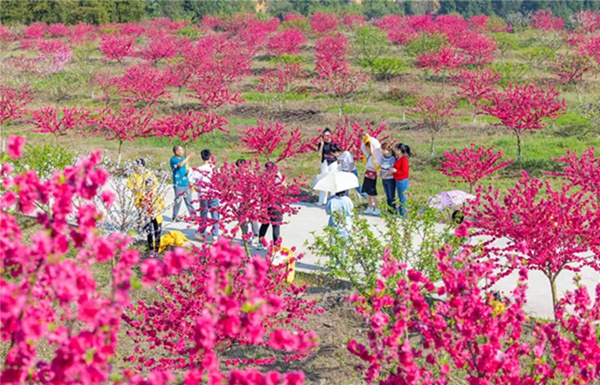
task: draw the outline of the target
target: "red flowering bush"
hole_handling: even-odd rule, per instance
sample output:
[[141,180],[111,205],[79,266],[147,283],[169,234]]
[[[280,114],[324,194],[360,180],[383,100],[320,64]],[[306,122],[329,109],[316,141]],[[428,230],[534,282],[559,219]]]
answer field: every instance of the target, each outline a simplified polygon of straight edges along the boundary
[[577,186],[590,193],[596,196],[598,204],[600,204],[600,156],[595,156],[595,147],[591,147],[583,151],[579,158],[576,151],[567,150],[567,156],[555,159],[557,162],[564,163],[564,169],[559,172],[551,172],[546,174],[561,177],[569,182],[571,186]]
[[[527,269],[517,263],[513,265],[519,272],[519,280],[516,288],[505,298],[496,298],[480,287],[481,281],[494,278],[494,264],[477,261],[467,248],[457,255],[447,247],[437,253],[441,281],[433,282],[419,271],[410,269],[385,255],[376,288],[370,297],[353,296],[357,311],[364,316],[368,325],[367,346],[351,339],[347,349],[365,363],[358,366],[368,384],[444,384],[450,381],[453,368],[470,384],[535,384],[557,377],[565,381],[579,381],[588,384],[599,378],[600,348],[598,344],[594,323],[600,321],[600,284],[596,288],[597,301],[593,304],[586,289],[580,287],[573,293],[568,293],[557,307],[557,322],[529,321],[522,308],[526,302]],[[534,341],[524,338],[524,329],[529,322],[534,324]],[[464,236],[467,227],[457,229],[457,236]],[[574,304],[576,310],[570,314],[564,310]]]
[[161,98],[171,98],[171,94],[167,87],[171,80],[168,72],[157,69],[147,65],[129,66],[122,75],[114,77],[111,81],[115,88],[117,93],[121,96],[124,101],[131,102],[143,102],[149,105],[153,105]]
[[469,184],[469,191],[471,194],[477,182],[484,177],[511,164],[514,160],[502,162],[498,164],[503,155],[502,149],[497,152],[493,151],[494,147],[487,148],[483,147],[478,147],[472,142],[470,146],[460,151],[454,149],[443,154],[438,170],[450,178],[451,183],[461,182]]
[[283,146],[282,151],[274,162],[279,162],[285,159],[289,159],[298,155],[312,150],[310,142],[302,140],[302,135],[300,128],[288,129],[282,122],[276,122],[268,124],[261,119],[256,126],[247,126],[241,140],[245,147],[257,154],[264,155],[268,161],[272,160],[272,156],[275,151]]
[[284,54],[298,54],[301,45],[305,44],[306,40],[302,31],[295,29],[286,29],[269,38],[266,44],[267,50],[276,56],[280,56]]
[[474,121],[480,104],[483,99],[488,99],[491,95],[497,89],[493,86],[501,80],[501,74],[491,69],[478,68],[474,70],[470,70],[462,69],[457,75],[453,77],[453,83],[460,88],[458,94],[464,97],[475,106],[474,113]]
[[48,133],[52,134],[57,142],[59,136],[65,136],[68,131],[86,127],[94,123],[94,119],[90,118],[91,112],[83,108],[64,108],[60,111],[57,107],[47,106],[37,110],[31,111],[31,118],[27,120],[37,128],[34,132]]
[[[503,264],[502,257],[518,260],[529,269],[541,271],[548,279],[554,307],[558,302],[556,279],[563,270],[579,271],[586,266],[600,272],[600,239],[596,230],[600,224],[600,211],[595,196],[588,194],[585,190],[575,191],[570,185],[564,184],[558,189],[552,188],[549,183],[530,177],[524,170],[515,188],[509,188],[507,194],[501,199],[498,190],[490,186],[486,194],[480,194],[471,210],[478,229],[474,234],[485,236],[487,240],[482,244],[496,256],[484,255],[494,261],[500,271],[498,278],[505,276],[516,269],[515,263]],[[500,248],[491,244],[495,240],[503,237],[508,238],[508,245]]]
[[119,36],[110,34],[103,36],[99,46],[100,51],[104,54],[107,59],[114,60],[120,62],[133,51],[134,47],[135,40],[133,37],[125,36]]
[[541,118],[553,118],[563,114],[566,106],[565,100],[558,100],[558,92],[553,89],[547,90],[537,89],[533,85],[521,86],[510,83],[504,92],[496,92],[490,95],[491,106],[483,106],[483,110],[489,114],[501,120],[501,124],[510,130],[514,132],[517,138],[518,152],[518,160],[520,161],[522,153],[521,144],[521,135],[528,130],[542,129],[546,124]]
[[[307,287],[286,286],[284,282],[287,274],[284,266],[273,266],[268,258],[247,255],[240,246],[231,246],[227,240],[220,240],[214,247],[194,248],[192,252],[194,262],[185,275],[181,275],[174,279],[162,279],[156,287],[160,299],[151,303],[140,302],[128,308],[123,318],[132,328],[127,332],[136,343],[135,354],[125,360],[135,363],[137,370],[147,369],[192,369],[186,376],[201,378],[207,374],[215,381],[222,374],[218,372],[224,351],[239,346],[254,346],[287,352],[286,360],[303,358],[316,347],[316,336],[301,325],[308,315],[323,312],[315,306],[315,301],[300,299]],[[247,364],[258,365],[273,364],[275,360],[274,354],[263,353],[262,358],[234,359],[226,361],[227,365]],[[142,349],[143,341],[147,347]],[[158,352],[161,358],[155,358]]]
[[[110,175],[100,167],[100,153],[96,152],[79,160],[76,165],[56,172],[51,179],[42,182],[33,171],[15,175],[10,164],[4,162],[0,168],[0,221],[4,232],[0,240],[0,287],[3,294],[0,298],[0,340],[9,347],[0,374],[1,383],[74,383],[91,384],[109,382],[140,384],[165,384],[176,379],[167,368],[177,366],[187,368],[181,374],[187,383],[196,383],[207,378],[209,383],[250,384],[302,384],[304,376],[301,372],[262,374],[253,369],[222,372],[216,357],[225,343],[239,340],[287,352],[290,358],[297,358],[310,352],[316,345],[316,336],[298,325],[307,315],[320,312],[311,301],[297,299],[305,289],[280,284],[285,274],[261,257],[251,258],[224,242],[191,254],[180,248],[165,254],[162,259],[146,259],[140,266],[141,282],[150,286],[160,281],[158,292],[189,305],[189,323],[175,318],[171,326],[187,332],[185,344],[170,344],[174,336],[159,332],[148,340],[155,345],[185,353],[187,366],[177,359],[157,362],[141,359],[137,369],[154,367],[146,379],[135,370],[127,369],[120,374],[114,364],[119,346],[119,336],[123,320],[136,326],[129,331],[145,330],[122,311],[133,311],[129,293],[139,280],[133,268],[139,261],[139,253],[131,248],[131,239],[120,233],[103,236],[97,225],[103,215],[91,200],[99,196],[108,206],[116,199],[110,191],[102,190]],[[10,136],[9,155],[17,159],[22,153],[23,138]],[[34,216],[38,230],[27,236],[21,225],[22,216]],[[190,296],[189,290],[174,283],[193,282],[193,277],[198,279],[197,293],[203,292],[203,297]],[[145,313],[159,323],[169,326],[168,314]],[[100,284],[94,271],[99,268],[108,271],[108,282]],[[160,302],[148,305],[152,309],[161,308]],[[179,275],[185,268],[196,273]],[[36,210],[41,205],[48,207],[47,211]],[[138,311],[146,307],[138,303]]]

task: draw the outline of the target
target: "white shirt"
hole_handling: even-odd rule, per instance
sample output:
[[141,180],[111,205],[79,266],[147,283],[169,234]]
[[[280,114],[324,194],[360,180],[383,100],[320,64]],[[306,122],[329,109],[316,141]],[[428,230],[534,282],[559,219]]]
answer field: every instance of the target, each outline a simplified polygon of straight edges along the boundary
[[197,168],[193,169],[188,178],[193,186],[198,191],[206,191],[207,187],[206,187],[211,181],[214,167],[211,163],[207,163]]
[[342,155],[337,158],[337,160],[339,164],[339,170],[347,172],[351,172],[356,169],[355,165],[354,168],[350,170],[350,165],[354,163],[354,159],[349,151],[345,151]]

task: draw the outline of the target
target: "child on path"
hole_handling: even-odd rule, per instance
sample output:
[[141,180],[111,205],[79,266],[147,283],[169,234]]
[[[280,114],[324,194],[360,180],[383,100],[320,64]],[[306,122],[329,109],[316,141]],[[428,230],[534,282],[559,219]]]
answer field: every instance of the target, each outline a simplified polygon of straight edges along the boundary
[[382,182],[389,212],[392,213],[396,210],[394,203],[396,187],[394,179],[392,173],[388,173],[393,167],[395,163],[396,159],[393,155],[392,149],[388,143],[382,143],[382,160],[380,174],[382,178]]
[[350,231],[352,227],[352,218],[354,207],[351,199],[347,196],[346,191],[341,191],[332,196],[328,201],[326,207],[326,213],[330,215],[328,223],[329,227],[336,229],[339,236],[344,239],[348,239],[350,235]]
[[379,170],[382,159],[381,146],[378,140],[367,135],[365,135],[361,147],[363,154],[363,162],[366,166],[365,176],[362,188],[362,192],[367,193],[367,208],[363,213],[365,214],[380,215],[380,211],[378,207],[376,183],[377,185],[377,171]]

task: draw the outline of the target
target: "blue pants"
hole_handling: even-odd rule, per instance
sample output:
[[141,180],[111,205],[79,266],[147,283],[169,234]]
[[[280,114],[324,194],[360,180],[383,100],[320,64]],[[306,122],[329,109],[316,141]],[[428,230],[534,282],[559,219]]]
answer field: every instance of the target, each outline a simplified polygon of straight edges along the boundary
[[393,178],[391,179],[382,179],[383,187],[386,197],[386,202],[390,213],[393,213],[396,209],[394,202],[396,193],[396,182]]
[[396,181],[396,188],[399,202],[398,211],[401,216],[404,216],[406,213],[406,201],[407,199],[405,193],[408,189],[409,185],[409,181],[407,177],[406,179]]
[[219,199],[210,199],[206,200],[200,200],[200,213],[202,222],[198,232],[204,235],[209,224],[207,221],[208,215],[210,214],[212,221],[212,227],[213,229],[212,234],[214,238],[218,238],[219,234],[219,220],[220,218],[219,213],[216,209],[218,208],[219,204]]
[[181,206],[182,200],[185,201],[185,204],[191,217],[195,217],[195,212],[194,208],[192,204],[192,190],[187,186],[174,186],[175,196],[175,202],[173,208],[173,215],[172,217],[174,221],[177,217]]

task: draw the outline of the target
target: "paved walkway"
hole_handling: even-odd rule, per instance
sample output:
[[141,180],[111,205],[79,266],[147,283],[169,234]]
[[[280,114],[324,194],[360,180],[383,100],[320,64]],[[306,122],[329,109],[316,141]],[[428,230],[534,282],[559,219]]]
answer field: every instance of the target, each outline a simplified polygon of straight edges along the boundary
[[[302,260],[297,263],[297,270],[312,271],[320,270],[319,263],[323,258],[313,255],[308,249],[305,241],[312,242],[313,238],[312,233],[321,234],[327,223],[328,217],[325,212],[324,208],[311,204],[299,204],[300,211],[297,215],[283,219],[288,223],[283,226],[281,230],[283,245],[287,247],[295,246],[304,256]],[[548,281],[540,271],[529,271],[529,286],[527,292],[528,301],[525,309],[531,315],[548,318],[552,317],[551,291]],[[588,289],[594,299],[595,285],[600,282],[600,273],[588,268],[581,270],[581,281]],[[571,271],[563,271],[556,282],[559,295],[563,295],[565,291],[574,289],[573,279],[574,275]],[[194,237],[195,230],[184,223],[171,223],[168,211],[165,216],[165,222],[164,231],[175,229],[182,231],[187,237],[195,242]],[[493,288],[502,292],[509,292],[515,287],[518,276],[516,272],[499,281]],[[366,220],[373,226],[384,227],[383,219],[369,215]],[[506,239],[501,239],[496,242],[499,246],[508,244]],[[259,249],[252,248],[252,252],[261,253]],[[182,214],[186,206],[182,205]],[[266,236],[271,237],[270,231]]]

